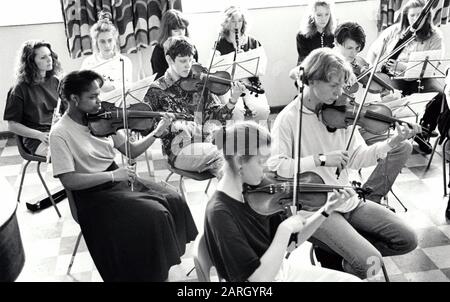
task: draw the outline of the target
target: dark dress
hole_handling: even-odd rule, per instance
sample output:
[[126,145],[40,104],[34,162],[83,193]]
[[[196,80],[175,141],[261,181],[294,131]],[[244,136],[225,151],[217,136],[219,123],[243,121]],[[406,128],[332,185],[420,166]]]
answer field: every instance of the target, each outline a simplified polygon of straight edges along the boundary
[[[44,132],[48,132],[50,130],[54,108],[57,106],[58,94],[57,92],[59,81],[56,77],[49,77],[44,82],[37,84],[30,84],[23,82],[11,88],[8,93],[3,119],[7,121],[14,121],[30,128]],[[28,138],[23,139],[25,148],[31,153],[34,153],[41,142],[40,140]]]
[[297,65],[300,65],[301,63],[306,57],[309,53],[315,49],[320,48],[326,47],[333,48],[334,46],[334,35],[330,34],[315,32],[312,36],[307,36],[303,33],[299,32],[296,37],[296,41],[298,54],[298,58]]
[[[78,214],[79,223],[90,253],[100,274],[104,281],[112,282],[125,281],[163,281],[167,280],[170,267],[180,263],[180,258],[185,252],[185,245],[196,238],[198,232],[187,204],[183,198],[176,192],[153,182],[148,182],[140,179],[135,182],[133,193],[126,182],[107,183],[86,189],[73,192]],[[112,170],[118,167],[114,164],[107,170]]]
[[[157,75],[155,79],[157,79],[164,75],[165,72],[168,68],[168,64],[166,60],[163,47],[159,44],[156,44],[153,50],[151,58],[151,64],[153,73],[157,73]],[[194,46],[194,57],[195,61],[198,61],[198,53]]]

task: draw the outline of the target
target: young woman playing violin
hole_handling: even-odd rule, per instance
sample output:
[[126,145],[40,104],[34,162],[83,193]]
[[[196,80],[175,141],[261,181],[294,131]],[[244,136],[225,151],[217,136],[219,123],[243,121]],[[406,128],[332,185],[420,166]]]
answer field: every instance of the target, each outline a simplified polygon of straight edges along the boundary
[[[301,166],[303,171],[313,171],[320,175],[327,185],[348,185],[349,175],[346,168],[357,169],[375,165],[378,159],[385,157],[388,152],[419,131],[414,124],[413,130],[396,124],[396,134],[386,141],[367,146],[357,130],[355,131],[349,149],[345,151],[353,126],[330,133],[327,128],[321,121],[319,110],[323,105],[335,102],[342,93],[342,89],[354,75],[350,64],[334,50],[327,48],[315,49],[301,64],[304,68],[303,78],[305,82],[301,153]],[[363,202],[355,198],[350,198],[333,213],[318,229],[313,235],[313,238],[325,244],[343,258],[343,269],[362,278],[367,278],[374,260],[381,265],[382,256],[405,254],[417,246],[416,234],[406,224],[391,211],[372,201]],[[279,176],[291,178],[294,176],[294,147],[297,143],[296,126],[300,102],[299,97],[285,107],[276,118],[272,132],[271,156],[268,162],[269,169],[276,172]],[[312,213],[301,210],[301,215],[308,218]],[[339,179],[336,176],[336,167],[341,171]]]
[[8,129],[15,134],[23,137],[23,143],[25,147],[30,153],[42,156],[46,156],[48,151],[48,137],[52,122],[54,110],[57,106],[58,98],[58,91],[59,79],[56,77],[61,70],[57,54],[53,51],[51,46],[48,42],[35,40],[31,40],[24,43],[20,52],[15,85],[11,88],[8,94],[4,115],[4,120],[8,122]]
[[[239,52],[245,52],[256,48],[261,47],[261,43],[253,37],[249,36],[247,32],[248,28],[248,21],[243,9],[235,6],[230,6],[225,10],[223,23],[221,25],[221,39],[217,42],[216,54],[221,55],[225,55],[236,51]],[[269,118],[270,110],[267,99],[265,94],[260,94],[257,97],[246,90],[244,95],[240,98],[233,113],[233,120],[244,120],[248,112],[253,120],[263,123]],[[246,79],[241,79],[245,82],[255,87],[261,87],[262,85],[259,77],[251,77]],[[249,108],[247,111],[245,107]]]
[[254,210],[248,200],[243,195],[243,185],[258,185],[264,177],[264,167],[270,151],[270,134],[265,128],[253,122],[237,122],[226,128],[223,128],[215,133],[215,142],[223,153],[225,160],[223,168],[223,176],[218,185],[217,190],[208,203],[206,210],[204,228],[206,243],[213,262],[220,276],[228,281],[235,282],[250,281],[254,282],[287,281],[295,282],[304,281],[359,281],[361,280],[349,274],[314,266],[300,259],[301,255],[298,250],[294,250],[288,259],[284,258],[292,234],[299,233],[297,244],[301,244],[310,237],[327,218],[331,214],[355,194],[351,189],[343,189],[332,193],[329,200],[315,213],[307,219],[299,215],[293,215],[281,222],[280,215],[264,216]]
[[[114,147],[124,154],[126,141],[123,133],[105,137],[96,137],[91,134],[88,125],[87,114],[95,114],[99,111],[100,102],[98,98],[103,80],[99,74],[89,70],[70,72],[61,82],[61,97],[69,103],[69,109],[52,129],[50,136],[50,145],[52,153],[53,174],[60,179],[65,188],[72,191],[78,215],[79,222],[90,253],[98,270],[104,281],[163,281],[167,279],[170,266],[180,263],[180,257],[185,253],[185,244],[196,238],[197,230],[189,209],[184,199],[176,192],[156,184],[138,178],[132,167],[118,168],[114,161],[115,154]],[[171,123],[171,116],[167,113],[153,131],[141,140],[130,144],[130,157],[135,158],[141,154],[155,141],[155,137],[161,135]],[[130,188],[129,182],[133,182],[133,192]]]
[[313,0],[315,1],[310,1],[309,12],[305,19],[301,29],[297,34],[296,39],[298,58],[297,65],[299,65],[312,50],[319,48],[327,47],[334,48],[334,30],[335,26],[334,13],[334,5],[333,1],[327,0]]
[[183,84],[194,76],[192,72],[194,48],[186,36],[169,37],[164,45],[166,56],[169,67],[164,76],[152,83],[144,98],[144,102],[148,104],[153,111],[165,111],[183,113],[193,116],[201,112],[202,120],[194,120],[193,122],[177,121],[162,134],[163,152],[168,155],[169,163],[179,169],[198,172],[208,171],[216,176],[220,176],[220,169],[222,165],[222,159],[218,150],[211,142],[211,134],[215,128],[231,118],[238,99],[245,89],[244,85],[238,82],[232,84],[234,89],[228,102],[224,105],[219,98],[207,88],[202,96],[203,85],[199,85],[199,90],[186,91]]
[[[412,151],[412,147],[411,143],[407,141],[403,141],[388,152],[385,158],[379,160],[377,166],[364,185],[365,188],[370,187],[373,191],[367,198],[375,202],[380,202],[382,198],[388,193],[401,170],[406,163]],[[366,39],[365,33],[362,27],[358,24],[354,22],[346,22],[339,25],[335,32],[335,50],[344,57],[345,60],[352,65],[354,72],[356,68],[359,72],[369,66],[361,66],[362,59],[357,56],[362,51],[365,45]],[[399,91],[384,93],[390,88],[380,86],[379,93],[369,93],[364,104],[388,104],[387,100],[390,101],[397,99],[401,96]],[[360,133],[368,145],[388,138],[388,133],[375,134],[361,127],[359,129]],[[358,104],[362,101],[364,88],[362,84],[358,83],[353,85],[358,85],[358,90],[353,96]],[[385,118],[389,119],[389,115]],[[382,92],[385,95],[381,96]]]

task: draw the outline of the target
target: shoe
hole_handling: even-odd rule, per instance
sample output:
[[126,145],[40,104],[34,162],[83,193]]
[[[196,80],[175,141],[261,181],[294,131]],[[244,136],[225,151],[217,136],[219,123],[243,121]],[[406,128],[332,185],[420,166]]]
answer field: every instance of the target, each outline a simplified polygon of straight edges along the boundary
[[437,135],[439,134],[435,131],[430,132],[430,135],[429,136],[434,138],[435,137],[439,136]]
[[426,141],[424,137],[422,135],[418,134],[414,137],[414,141],[418,144],[420,150],[426,154],[431,154],[432,152],[432,147],[430,143]]
[[316,246],[315,250],[315,254],[317,259],[320,263],[322,267],[336,270],[340,271],[344,271],[342,266],[342,262],[343,258],[337,254],[333,252],[327,251],[321,248]]
[[446,218],[450,220],[450,199],[449,199],[446,210],[445,214],[446,216]]

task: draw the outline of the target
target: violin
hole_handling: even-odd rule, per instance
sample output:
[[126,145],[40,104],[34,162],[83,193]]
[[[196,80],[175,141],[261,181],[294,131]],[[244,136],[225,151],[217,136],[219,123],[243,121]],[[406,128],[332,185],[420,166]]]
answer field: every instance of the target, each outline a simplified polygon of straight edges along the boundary
[[[379,135],[385,133],[390,127],[395,128],[395,123],[405,124],[412,128],[411,124],[399,119],[393,118],[392,112],[389,107],[382,104],[365,104],[362,109],[360,117],[356,123],[368,132]],[[321,109],[322,122],[329,128],[340,129],[345,129],[354,122],[359,105],[355,102],[347,102],[347,104],[338,106],[334,105],[328,105],[324,104]],[[430,133],[429,129],[422,127],[423,132]]]
[[[381,72],[376,72],[373,77],[373,81],[369,84],[369,93],[379,94],[378,93],[384,94],[387,92],[394,91],[394,87],[391,85],[391,81],[390,77],[386,74]],[[370,64],[361,57],[357,56],[351,64],[354,72],[357,77],[357,81],[363,85],[363,88],[366,88],[368,83],[369,78],[369,74],[366,74],[365,70],[366,72],[370,68]]]
[[[207,69],[199,64],[193,64],[191,68],[191,72],[189,76],[180,80],[180,87],[185,91],[190,92],[197,91],[201,91],[206,81],[206,87],[213,93],[217,95],[224,95],[230,89],[233,82],[229,73],[225,71],[217,71],[213,73],[210,73],[207,78]],[[255,85],[243,83],[244,86],[252,93],[259,94],[263,94],[265,91],[259,87],[255,86]]]
[[[270,215],[281,212],[286,212],[292,204],[294,185],[292,179],[280,177],[273,172],[267,172],[262,182],[256,186],[252,186],[245,184],[243,193],[246,201],[254,211],[261,215]],[[328,199],[328,194],[334,190],[338,190],[349,187],[353,188],[360,198],[364,199],[364,196],[368,195],[372,190],[368,188],[364,189],[360,187],[360,183],[355,182],[350,186],[326,185],[321,177],[315,172],[308,171],[300,174],[299,187],[300,194],[297,206],[301,209],[308,211],[316,211],[324,205]]]
[[[123,116],[123,109],[115,106],[114,104],[106,102],[101,102],[101,108],[99,112],[95,114],[88,114],[87,116],[89,129],[94,136],[103,137],[115,134],[120,129],[124,129]],[[149,105],[144,103],[136,103],[127,108],[128,126],[130,130],[141,132],[145,132],[153,128],[155,122],[154,118],[162,117],[166,112],[159,112],[151,111]],[[193,116],[182,113],[171,113],[174,114],[176,119],[193,120]]]

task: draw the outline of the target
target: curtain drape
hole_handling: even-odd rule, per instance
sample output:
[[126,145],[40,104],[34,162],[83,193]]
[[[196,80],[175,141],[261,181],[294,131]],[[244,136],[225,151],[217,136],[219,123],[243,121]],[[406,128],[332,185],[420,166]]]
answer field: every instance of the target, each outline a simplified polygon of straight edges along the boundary
[[83,55],[91,54],[92,50],[89,29],[97,21],[98,13],[102,10],[110,12],[112,16],[113,21],[119,32],[119,42],[122,53],[132,53],[137,51],[141,47],[147,47],[155,43],[159,33],[158,32],[162,13],[171,7],[181,10],[181,0],[174,1],[172,0],[60,0],[65,27],[67,42],[67,47],[72,58],[77,58]]

